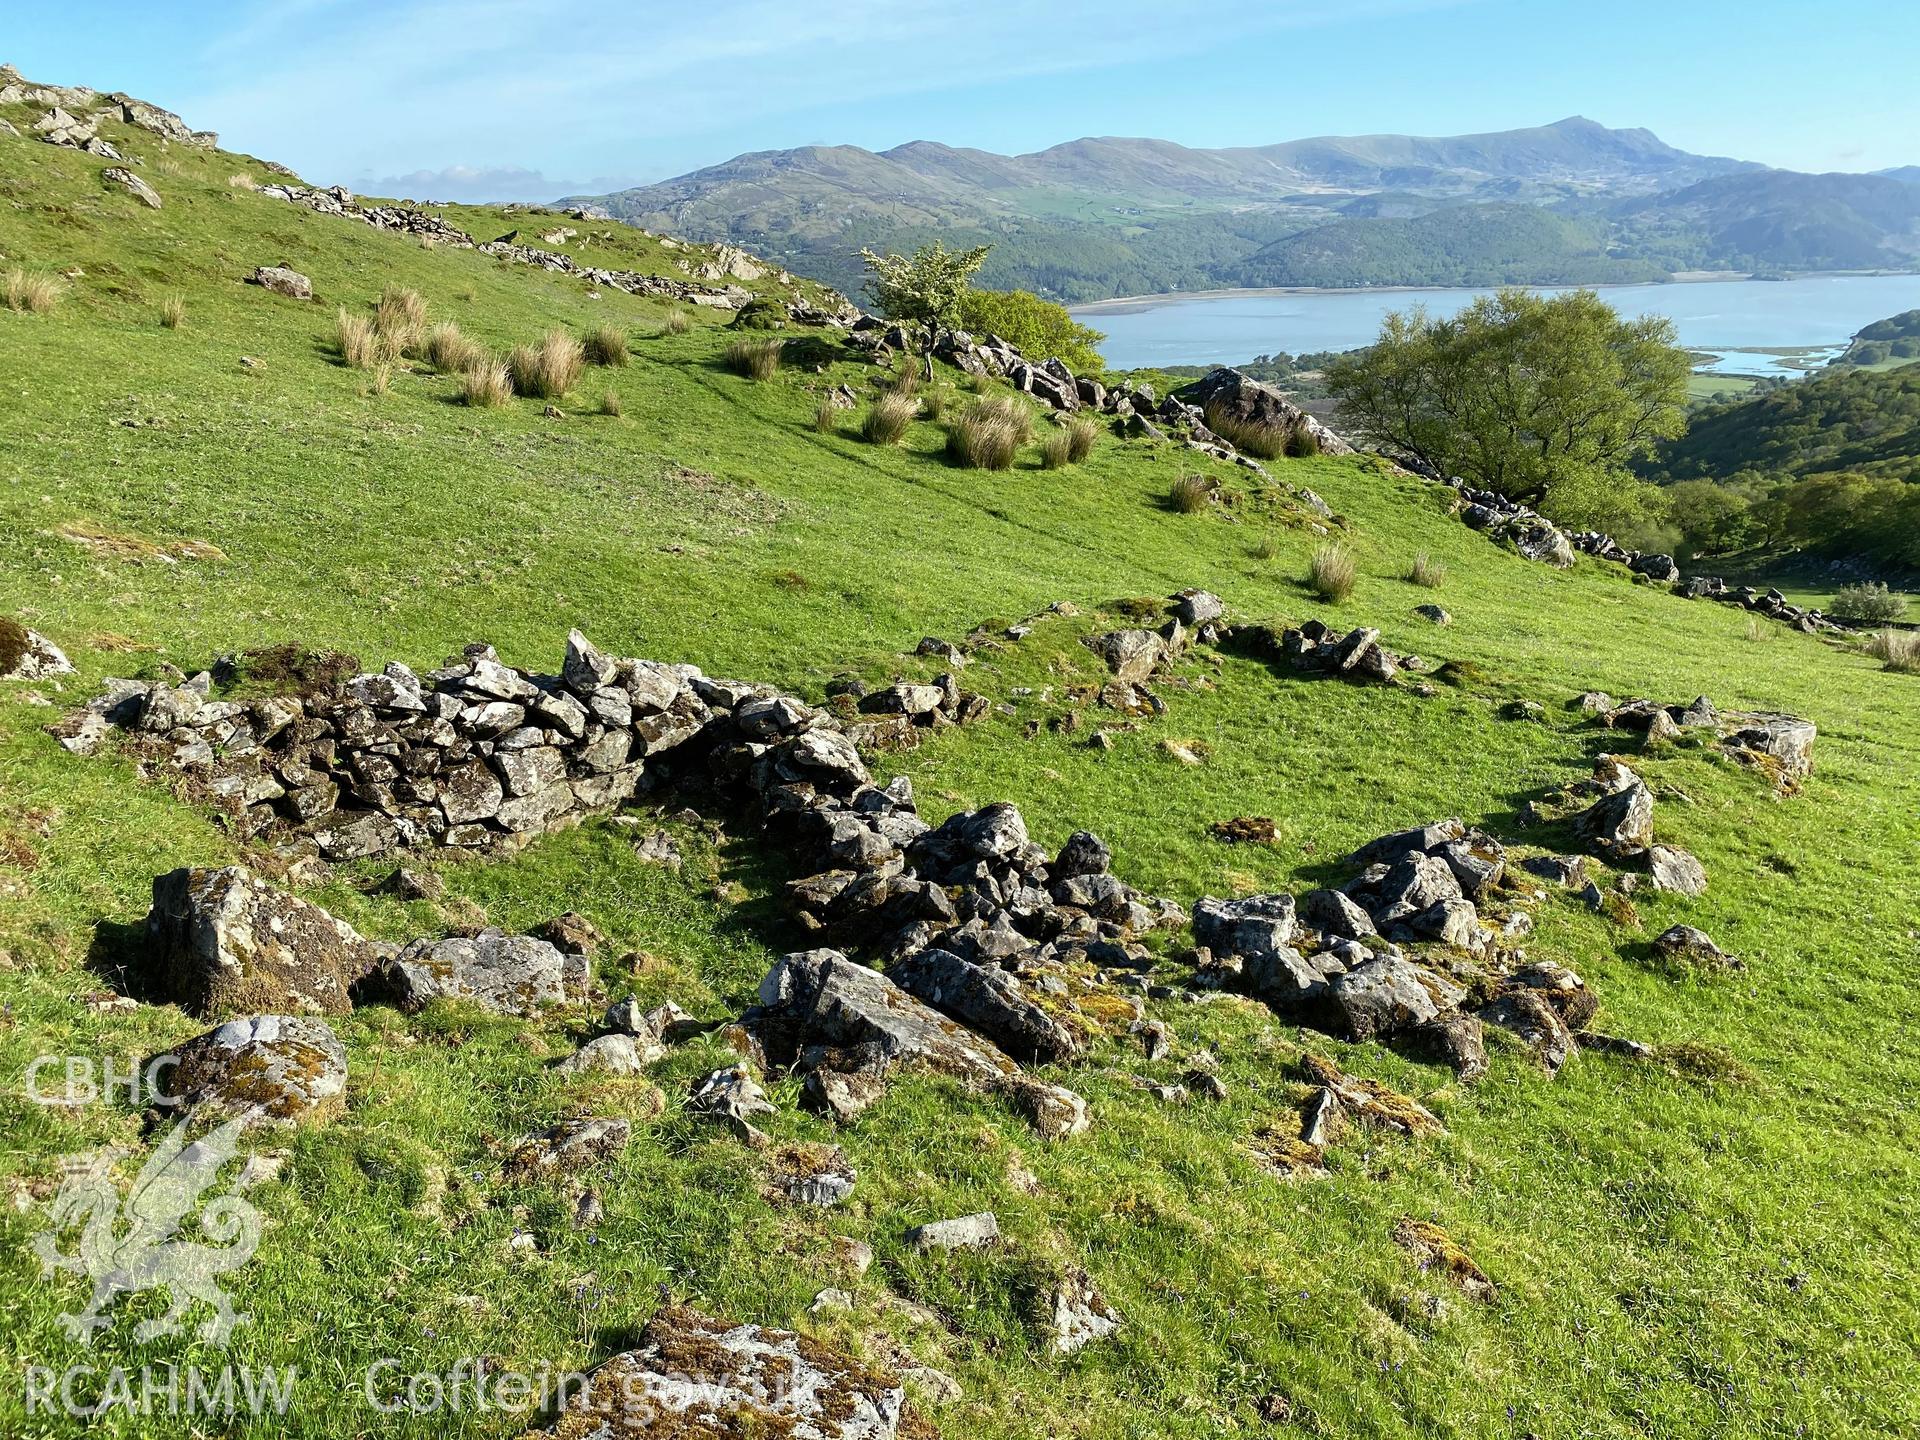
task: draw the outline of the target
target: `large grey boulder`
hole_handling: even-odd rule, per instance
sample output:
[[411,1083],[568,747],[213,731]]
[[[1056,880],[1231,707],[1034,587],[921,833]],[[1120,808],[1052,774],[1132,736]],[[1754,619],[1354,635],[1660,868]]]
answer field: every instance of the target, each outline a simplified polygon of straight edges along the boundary
[[1127,629],[1104,633],[1084,642],[1106,663],[1116,679],[1125,684],[1138,684],[1148,679],[1166,654],[1166,642],[1157,632],[1142,629]]
[[1707,871],[1701,861],[1690,853],[1678,848],[1655,844],[1647,851],[1651,884],[1656,889],[1695,898],[1705,893],[1708,883]]
[[382,966],[379,975],[382,989],[402,1009],[413,1013],[436,999],[468,1000],[497,1013],[530,1016],[542,1008],[580,998],[590,971],[585,957],[568,955],[548,943],[527,935],[510,935],[493,928],[471,937],[415,940]]
[[43,636],[4,616],[0,616],[0,680],[21,680],[36,681],[73,673],[74,668],[66,656]]
[[1653,794],[1643,781],[1634,777],[1625,788],[1603,797],[1574,818],[1574,832],[1602,855],[1610,859],[1628,858],[1644,853],[1652,843]]
[[731,1325],[677,1304],[657,1311],[640,1335],[639,1347],[608,1359],[568,1394],[550,1433],[564,1440],[613,1440],[617,1437],[684,1435],[739,1440],[757,1436],[790,1436],[797,1440],[896,1440],[908,1431],[906,1390],[896,1378],[800,1334],[748,1324]]
[[886,971],[888,978],[935,1009],[989,1039],[1018,1061],[1035,1064],[1054,1063],[1071,1057],[1079,1048],[1075,1036],[1022,991],[1019,980],[998,966],[982,966],[942,949],[928,948],[900,960]]
[[195,1122],[249,1115],[249,1126],[279,1122],[321,1121],[343,1108],[347,1077],[347,1052],[328,1024],[316,1018],[278,1015],[258,1015],[232,1020],[185,1043],[173,1056],[175,1063],[162,1080],[172,1104],[182,1106]]
[[155,877],[146,928],[150,962],[168,997],[196,1015],[273,1011],[295,1014],[344,1014],[351,1008],[350,990],[380,965],[379,950],[346,924],[315,905],[271,887],[240,866],[212,870],[184,868]]
[[298,300],[309,300],[313,298],[312,283],[308,276],[282,265],[257,267],[252,276],[252,282],[273,293]]
[[1443,1012],[1456,1007],[1465,993],[1438,976],[1401,958],[1383,957],[1368,961],[1330,979],[1330,996],[1346,1037],[1356,1042],[1382,1038],[1432,1021]]
[[1222,415],[1239,424],[1266,426],[1311,434],[1324,455],[1344,455],[1353,453],[1353,447],[1274,387],[1252,379],[1238,370],[1223,367],[1209,372],[1192,390],[1191,401],[1202,410]]
[[1577,1050],[1569,1028],[1543,991],[1517,987],[1477,1011],[1480,1020],[1513,1033],[1537,1057],[1550,1073],[1556,1073]]

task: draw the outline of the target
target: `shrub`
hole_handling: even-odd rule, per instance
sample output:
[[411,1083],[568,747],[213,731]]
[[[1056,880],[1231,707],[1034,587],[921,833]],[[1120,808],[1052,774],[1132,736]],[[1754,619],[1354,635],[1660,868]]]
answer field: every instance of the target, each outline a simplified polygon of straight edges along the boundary
[[1055,428],[1042,439],[1040,448],[1042,468],[1051,470],[1064,468],[1070,464],[1070,438],[1063,429]]
[[1285,455],[1295,458],[1310,458],[1319,456],[1323,450],[1319,434],[1303,422],[1291,428],[1285,447]]
[[10,310],[23,313],[45,313],[53,309],[64,295],[66,286],[62,279],[54,275],[30,273],[20,267],[14,267],[7,272],[4,285],[6,303]]
[[1010,469],[1023,437],[1004,406],[995,401],[982,401],[968,408],[949,425],[946,449],[950,459],[965,467],[992,470]]
[[600,413],[605,416],[617,418],[621,416],[623,412],[622,401],[617,391],[609,387],[603,394],[600,406]]
[[426,354],[431,363],[442,372],[452,374],[461,373],[473,368],[487,358],[483,349],[464,334],[454,322],[444,321],[433,325],[426,336]]
[[960,301],[956,317],[960,328],[978,335],[991,334],[1001,337],[1035,364],[1057,357],[1075,374],[1097,373],[1106,367],[1097,347],[1106,336],[1077,322],[1064,307],[1025,291],[998,291],[969,289]]
[[1884,583],[1863,583],[1845,586],[1837,592],[1828,612],[1838,618],[1872,624],[1884,623],[1899,619],[1906,610],[1906,597],[1892,594]]
[[1221,401],[1216,400],[1207,406],[1205,416],[1207,427],[1242,452],[1257,458],[1272,460],[1285,456],[1292,428],[1282,424],[1245,419],[1229,412]]
[[335,345],[344,363],[350,368],[371,369],[392,359],[394,353],[390,339],[379,332],[373,319],[342,306],[335,313]]
[[482,359],[462,373],[460,390],[462,401],[469,406],[481,408],[494,408],[506,405],[513,395],[513,381],[508,365],[492,359]]
[[1409,582],[1423,587],[1436,589],[1443,586],[1447,577],[1447,568],[1444,563],[1433,559],[1428,553],[1423,551],[1415,556],[1406,577]]
[[830,434],[837,432],[839,408],[832,396],[823,396],[816,409],[812,426],[817,433]]
[[584,342],[584,356],[587,363],[596,366],[625,366],[630,360],[629,338],[624,328],[603,323],[589,331]]
[[779,339],[755,340],[738,339],[729,343],[725,352],[725,363],[737,374],[761,382],[772,379],[780,367],[783,344]]
[[861,433],[863,438],[872,444],[891,445],[900,443],[918,407],[910,397],[897,393],[888,393],[878,397],[862,420]]
[[426,303],[418,292],[409,288],[388,284],[375,304],[374,328],[389,342],[394,355],[419,353],[425,342],[427,309]]
[[550,330],[538,346],[518,345],[510,354],[508,364],[514,389],[522,395],[549,400],[562,397],[579,382],[584,364],[583,349],[579,341],[562,328]]
[[1069,444],[1069,460],[1073,463],[1082,463],[1090,456],[1098,438],[1099,430],[1097,423],[1085,416],[1072,421],[1066,428]]
[[1317,548],[1311,557],[1307,581],[1309,588],[1322,599],[1330,603],[1342,603],[1350,597],[1355,587],[1356,573],[1354,558],[1350,552],[1338,544],[1328,543]]
[[1896,631],[1888,629],[1873,636],[1868,645],[1868,653],[1881,660],[1886,670],[1902,673],[1920,674],[1920,631]]
[[184,297],[176,295],[168,297],[162,301],[159,314],[162,326],[170,330],[177,330],[184,325],[186,318],[186,303]]

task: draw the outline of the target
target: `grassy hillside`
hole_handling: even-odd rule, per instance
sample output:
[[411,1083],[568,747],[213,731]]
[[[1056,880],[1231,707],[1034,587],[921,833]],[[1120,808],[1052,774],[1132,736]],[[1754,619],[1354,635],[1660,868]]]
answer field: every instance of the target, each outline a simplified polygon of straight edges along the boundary
[[[1443,513],[1435,490],[1360,459],[1276,462],[1329,500],[1361,574],[1351,601],[1325,607],[1300,583],[1318,535],[1280,488],[1213,466],[1236,504],[1188,516],[1165,501],[1197,456],[1106,436],[1081,468],[952,469],[929,422],[886,449],[813,427],[822,390],[870,380],[853,363],[756,384],[728,371],[715,315],[672,334],[663,306],[304,212],[227,183],[246,163],[106,126],[165,203],[157,212],[100,183],[100,160],[0,134],[0,266],[73,275],[53,310],[0,316],[0,606],[68,649],[79,676],[0,689],[0,1185],[0,1355],[13,1376],[30,1364],[301,1365],[297,1423],[103,1417],[96,1435],[514,1436],[525,1417],[373,1414],[359,1384],[378,1357],[434,1373],[476,1354],[518,1367],[587,1365],[627,1346],[667,1291],[728,1317],[794,1326],[883,1362],[935,1365],[964,1392],[924,1408],[947,1436],[1885,1436],[1920,1427],[1915,1024],[1920,922],[1920,691],[1853,650],[1672,596],[1588,560],[1563,573],[1517,559]],[[590,1026],[586,1011],[535,1022],[367,1007],[338,1024],[353,1070],[345,1116],[292,1134],[287,1168],[249,1193],[270,1224],[238,1291],[253,1316],[224,1355],[189,1339],[134,1341],[135,1303],[88,1350],[57,1327],[81,1282],[43,1279],[31,1250],[63,1155],[143,1139],[131,1107],[31,1105],[18,1078],[37,1054],[145,1055],[206,1028],[173,1007],[101,1007],[115,964],[132,958],[155,873],[240,858],[209,813],[140,780],[130,760],[67,756],[40,727],[107,677],[287,640],[424,666],[479,638],[517,665],[554,668],[569,625],[609,648],[787,685],[816,700],[835,673],[931,675],[916,641],[1028,616],[1061,599],[1080,607],[966,671],[1005,711],[877,765],[912,777],[928,817],[1009,798],[1048,847],[1082,826],[1105,837],[1127,882],[1180,899],[1322,884],[1349,848],[1387,829],[1457,814],[1524,845],[1520,807],[1622,743],[1567,708],[1580,690],[1793,711],[1819,723],[1815,775],[1792,799],[1695,742],[1634,760],[1658,790],[1662,833],[1706,861],[1713,886],[1699,901],[1641,892],[1636,923],[1547,898],[1530,953],[1574,966],[1605,1002],[1604,1028],[1662,1047],[1652,1062],[1584,1053],[1553,1080],[1512,1044],[1471,1090],[1443,1070],[1295,1028],[1248,1001],[1149,1004],[1177,1038],[1163,1061],[1120,1039],[1053,1073],[1092,1102],[1093,1131],[1049,1146],[1000,1101],[909,1078],[845,1132],[797,1108],[794,1084],[772,1082],[777,1137],[842,1143],[860,1174],[849,1206],[801,1216],[763,1197],[764,1156],[679,1113],[689,1080],[730,1057],[715,1039],[690,1042],[654,1069],[668,1109],[653,1120],[645,1086],[554,1073]],[[487,920],[520,929],[574,908],[604,931],[598,979],[716,1020],[739,1012],[773,957],[804,942],[770,902],[783,862],[753,837],[674,824],[690,859],[678,873],[638,863],[627,831],[598,819],[504,859],[409,858],[445,877],[439,902],[372,893],[393,862],[345,866],[307,894],[369,934],[393,940]],[[1359,691],[1201,650],[1163,690],[1167,713],[1133,724],[1090,710],[1112,748],[1052,728],[1068,688],[1100,678],[1080,636],[1121,622],[1120,599],[1209,586],[1241,617],[1376,624],[1391,647],[1468,665],[1464,687]],[[608,322],[635,334],[632,364],[595,372],[556,407],[464,408],[451,378],[402,365],[384,390],[331,351],[332,307],[364,309],[395,282],[493,348]],[[1449,1130],[1424,1140],[1354,1129],[1319,1182],[1275,1180],[1248,1147],[1301,1100],[1291,1063],[1307,1047],[1422,1098]],[[499,1144],[584,1104],[637,1118],[635,1143],[595,1175],[607,1220],[577,1232],[564,1195],[502,1175]],[[1024,1307],[1034,1269],[1060,1259],[1086,1265],[1127,1327],[1068,1361],[1049,1357]],[[1389,1239],[1404,1216],[1442,1223],[1499,1287],[1482,1306]],[[994,1209],[1012,1244],[971,1258],[916,1255],[900,1238],[912,1223]],[[1724,976],[1681,973],[1650,960],[1646,940],[1676,920],[1702,926],[1747,966]],[[1176,1080],[1202,1053],[1215,1056],[1228,1098],[1168,1106],[1139,1084]],[[242,281],[274,261],[311,275],[320,304],[278,298]],[[2,1387],[0,1433],[78,1432]],[[1223,845],[1208,826],[1244,814],[1276,819],[1273,845]],[[835,1261],[838,1234],[870,1242],[879,1260],[859,1279]],[[1400,579],[1421,550],[1450,570],[1439,594]],[[852,1311],[809,1315],[825,1285],[852,1292]],[[1500,718],[1515,698],[1544,704],[1540,722]],[[1413,612],[1436,598],[1454,614],[1443,630]]]

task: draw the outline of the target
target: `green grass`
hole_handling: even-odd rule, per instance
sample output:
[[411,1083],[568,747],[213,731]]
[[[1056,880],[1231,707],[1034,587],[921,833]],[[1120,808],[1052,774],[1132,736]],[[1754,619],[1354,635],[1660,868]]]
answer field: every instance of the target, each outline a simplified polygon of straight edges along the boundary
[[[205,1028],[175,1009],[87,1010],[158,872],[238,854],[208,814],[139,781],[126,761],[65,756],[39,727],[109,675],[290,639],[425,666],[482,637],[512,663],[553,669],[570,625],[606,646],[822,694],[831,675],[931,677],[915,642],[1076,602],[963,677],[1013,710],[894,758],[930,813],[1014,798],[1043,845],[1095,829],[1128,882],[1178,898],[1322,883],[1346,850],[1384,830],[1456,813],[1517,839],[1524,800],[1585,773],[1609,740],[1563,706],[1582,690],[1795,711],[1819,722],[1816,775],[1792,800],[1689,742],[1639,762],[1660,793],[1659,829],[1706,861],[1713,886],[1698,902],[1641,894],[1642,934],[1549,898],[1529,952],[1574,966],[1604,999],[1603,1028],[1658,1044],[1714,1046],[1746,1079],[1586,1054],[1552,1081],[1506,1045],[1477,1089],[1375,1047],[1338,1045],[1244,1002],[1151,1006],[1176,1032],[1174,1057],[1150,1064],[1125,1042],[1052,1073],[1093,1102],[1092,1133],[1047,1146],[1001,1103],[914,1078],[838,1135],[774,1083],[776,1134],[845,1144],[861,1178],[844,1211],[797,1216],[762,1199],[758,1156],[676,1115],[690,1078],[727,1058],[717,1041],[693,1042],[656,1068],[669,1110],[595,1177],[609,1217],[595,1239],[571,1230],[561,1189],[505,1182],[493,1146],[578,1105],[642,1111],[641,1086],[571,1080],[544,1067],[588,1031],[585,1012],[535,1023],[365,1009],[339,1025],[354,1070],[346,1117],[296,1134],[284,1177],[251,1193],[273,1222],[243,1284],[253,1322],[224,1357],[183,1339],[135,1345],[130,1307],[89,1352],[55,1328],[78,1288],[40,1279],[29,1247],[43,1211],[0,1211],[0,1364],[303,1364],[300,1434],[446,1435],[446,1417],[373,1417],[353,1387],[378,1356],[430,1371],[485,1352],[519,1365],[586,1365],[629,1342],[665,1287],[727,1316],[795,1326],[878,1355],[885,1335],[966,1387],[932,1416],[949,1436],[1193,1437],[1262,1432],[1254,1402],[1280,1390],[1318,1435],[1882,1436],[1916,1427],[1916,1059],[1920,684],[1853,650],[1784,630],[1754,646],[1736,609],[1679,600],[1586,559],[1564,574],[1519,560],[1442,514],[1434,489],[1353,459],[1287,462],[1340,515],[1360,583],[1336,611],[1302,583],[1323,533],[1239,469],[1210,468],[1236,502],[1173,514],[1166,496],[1200,456],[1105,438],[1077,468],[957,469],[930,424],[885,447],[814,428],[820,385],[868,383],[862,366],[753,382],[728,372],[717,315],[664,334],[665,306],[308,214],[225,183],[239,161],[170,150],[109,124],[167,201],[159,213],[101,189],[88,156],[0,136],[0,253],[83,274],[54,312],[0,315],[0,607],[62,643],[81,674],[0,694],[0,1068],[16,1078],[38,1053],[147,1054]],[[716,846],[688,831],[682,873],[635,864],[624,831],[595,821],[504,860],[421,859],[447,878],[447,899],[409,904],[360,889],[392,863],[350,867],[311,894],[367,933],[393,940],[483,918],[515,929],[578,908],[607,934],[599,978],[716,1019],[737,1012],[774,955],[803,943],[769,903],[782,863],[747,835]],[[1428,699],[1312,681],[1206,651],[1184,664],[1163,717],[1114,730],[1110,751],[1049,729],[1066,687],[1099,678],[1080,636],[1132,622],[1114,600],[1207,586],[1244,617],[1377,625],[1393,650],[1472,663],[1484,678]],[[619,325],[635,336],[621,424],[590,423],[597,386],[556,401],[463,407],[457,377],[401,362],[378,399],[329,347],[335,305],[365,310],[394,283],[495,354],[559,326]],[[1253,1166],[1244,1141],[1299,1101],[1287,1062],[1305,1044],[1421,1097],[1450,1129],[1422,1142],[1351,1132],[1321,1183],[1283,1184]],[[32,1107],[8,1084],[0,1183],[46,1181],[64,1154],[140,1135],[130,1109]],[[1129,1326],[1070,1362],[1050,1359],[1021,1308],[1033,1267],[1058,1258],[1084,1262]],[[1444,1224],[1501,1288],[1483,1308],[1416,1272],[1388,1234],[1406,1214]],[[1014,1245],[990,1256],[932,1261],[900,1243],[910,1223],[991,1207]],[[1678,977],[1641,958],[1646,938],[1684,919],[1747,962],[1728,976]],[[1133,1082],[1175,1079],[1202,1048],[1217,1054],[1228,1100],[1167,1109]],[[313,277],[318,303],[298,304],[239,283],[254,265],[284,260]],[[65,528],[219,555],[143,564],[62,537]],[[1411,613],[1432,595],[1403,577],[1418,552],[1448,568],[1444,633]],[[1223,846],[1211,822],[1256,813],[1278,820],[1274,845]],[[868,1240],[880,1260],[856,1283],[829,1259],[836,1234]],[[851,1317],[813,1322],[806,1306],[829,1283],[855,1292]],[[548,222],[456,209],[449,216],[482,236]],[[1547,724],[1497,720],[1511,698],[1543,701]],[[934,1307],[934,1327],[882,1308],[890,1294]],[[103,1433],[185,1435],[189,1423],[158,1418]],[[0,1432],[39,1432],[0,1388]],[[177,293],[193,320],[173,333],[152,318]],[[524,1424],[496,1412],[468,1433],[515,1436]],[[531,1259],[508,1249],[516,1227],[540,1239]]]

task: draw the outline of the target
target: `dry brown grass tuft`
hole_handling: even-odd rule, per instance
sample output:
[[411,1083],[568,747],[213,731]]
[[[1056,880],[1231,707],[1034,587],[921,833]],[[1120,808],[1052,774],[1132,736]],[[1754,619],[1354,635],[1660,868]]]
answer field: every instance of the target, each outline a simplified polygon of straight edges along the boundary
[[5,301],[9,309],[18,313],[45,313],[54,309],[66,292],[66,282],[58,276],[41,273],[31,273],[16,265],[6,273],[4,284]]
[[1353,555],[1341,545],[1330,543],[1317,547],[1310,560],[1307,584],[1314,593],[1329,603],[1342,603],[1352,595],[1358,577]]
[[600,413],[605,416],[616,418],[620,417],[623,411],[622,401],[617,391],[610,388],[604,392],[600,406]]
[[1030,417],[1025,410],[1004,399],[978,401],[957,417],[948,427],[947,453],[954,462],[968,468],[1004,471],[1011,467],[1020,446],[1030,432]]
[[420,354],[424,349],[427,325],[427,305],[420,293],[407,287],[388,284],[375,304],[374,328],[387,342],[394,356]]
[[1042,468],[1050,470],[1065,468],[1070,462],[1071,440],[1063,429],[1056,428],[1043,437],[1040,446]]
[[1284,425],[1247,420],[1231,414],[1219,400],[1207,405],[1205,417],[1207,427],[1243,453],[1262,459],[1278,459],[1286,454],[1291,428]]
[[1069,441],[1069,459],[1071,463],[1083,463],[1091,454],[1097,442],[1100,426],[1093,420],[1084,416],[1075,419],[1065,428]]
[[493,359],[482,359],[462,373],[460,391],[463,404],[478,408],[494,408],[506,405],[512,397],[514,388],[510,370],[506,364]]
[[174,295],[163,300],[160,307],[159,316],[161,325],[170,330],[178,330],[186,323],[186,303],[184,297]]
[[549,400],[561,398],[578,384],[584,368],[584,351],[579,341],[563,329],[557,328],[549,331],[539,344],[516,346],[507,359],[514,390],[521,395]]
[[904,436],[919,407],[911,396],[896,392],[879,395],[862,420],[861,436],[870,443],[884,445],[898,444]]
[[692,318],[684,310],[674,310],[667,315],[662,325],[662,333],[668,335],[684,335],[692,328]]
[[1201,474],[1189,474],[1179,477],[1173,484],[1169,493],[1169,505],[1175,512],[1185,514],[1198,513],[1207,509],[1214,499],[1216,488],[1213,481]]
[[426,336],[426,356],[437,370],[450,374],[464,373],[487,358],[483,348],[464,334],[455,322],[444,321],[433,325]]
[[1417,553],[1406,575],[1408,582],[1427,588],[1442,588],[1449,573],[1445,564],[1432,558],[1427,551]]
[[771,380],[777,373],[780,367],[783,343],[780,339],[737,339],[729,343],[725,352],[725,360],[729,368],[737,374],[759,382]]
[[260,187],[251,175],[241,173],[229,176],[227,183],[230,187],[250,191],[255,191]]
[[821,398],[814,415],[813,428],[817,433],[826,434],[836,433],[838,426],[839,407],[830,395]]
[[360,314],[342,306],[335,313],[335,345],[344,363],[351,368],[369,370],[382,363],[389,363],[397,354],[390,339],[379,331],[372,317]]
[[587,363],[597,366],[624,366],[629,363],[630,355],[629,336],[624,328],[610,324],[601,324],[590,330],[585,339],[583,349]]
[[1899,631],[1888,629],[1877,633],[1868,641],[1867,652],[1881,661],[1886,670],[1900,673],[1920,674],[1920,631]]

